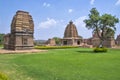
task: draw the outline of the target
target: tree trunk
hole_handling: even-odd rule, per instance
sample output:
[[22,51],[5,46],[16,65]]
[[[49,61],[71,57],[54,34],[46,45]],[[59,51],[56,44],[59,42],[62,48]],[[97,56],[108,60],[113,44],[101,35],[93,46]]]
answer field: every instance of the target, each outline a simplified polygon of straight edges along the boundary
[[103,46],[103,41],[105,40],[100,40],[99,48],[102,48]]

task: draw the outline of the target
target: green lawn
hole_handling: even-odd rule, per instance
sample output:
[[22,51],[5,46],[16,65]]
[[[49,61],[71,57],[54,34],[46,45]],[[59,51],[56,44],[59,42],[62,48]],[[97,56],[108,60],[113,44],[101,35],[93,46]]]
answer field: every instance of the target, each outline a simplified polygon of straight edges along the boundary
[[0,45],[0,49],[3,48],[3,45]]
[[50,50],[47,52],[42,52],[42,54],[10,54],[0,55],[0,72],[7,74],[10,79],[11,80],[120,80],[120,50],[109,49],[107,53],[97,53],[97,54],[92,52],[92,49],[80,48],[74,48],[72,49],[60,49]]

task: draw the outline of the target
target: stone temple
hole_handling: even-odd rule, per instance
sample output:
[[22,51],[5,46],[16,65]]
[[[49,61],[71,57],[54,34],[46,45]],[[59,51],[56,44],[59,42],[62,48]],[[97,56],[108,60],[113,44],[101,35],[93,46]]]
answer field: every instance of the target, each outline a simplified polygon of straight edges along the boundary
[[[87,39],[87,42],[85,42],[89,45],[93,45],[91,46],[95,47],[99,46],[100,42],[100,40],[96,32],[94,32],[91,38]],[[111,48],[115,47],[115,43],[114,36],[111,36],[107,37],[107,39],[103,41],[103,46],[106,47]],[[101,34],[100,31],[99,34]]]
[[116,43],[119,47],[120,45],[120,34],[119,34],[116,39]]
[[79,37],[77,29],[75,25],[75,23],[74,25],[72,21],[70,21],[68,25],[67,25],[65,30],[63,39],[61,39],[61,41],[62,45],[66,45],[77,46],[81,44],[82,40],[82,39],[83,38]]
[[[107,37],[108,38],[104,41],[103,42],[103,46],[108,47],[110,48],[115,47],[115,43],[114,36],[111,36]],[[100,40],[97,34],[98,33],[94,33],[92,39],[92,43],[93,47],[97,47],[100,43]]]
[[24,11],[17,11],[12,20],[11,25],[11,33],[10,33],[6,35],[5,34],[4,41],[4,47],[5,49],[18,50],[28,49],[32,49],[34,45],[33,42],[34,27],[34,25],[32,17],[28,12]]
[[[72,21],[70,21],[68,25],[67,25],[65,30],[63,39],[61,39],[61,41],[62,45],[66,45],[69,46],[67,45],[73,46],[88,47],[95,47],[99,46],[100,42],[100,40],[97,34],[98,33],[93,33],[93,36],[91,38],[85,39],[84,39],[78,35],[78,32],[76,27],[75,24],[74,25]],[[113,48],[111,47],[115,47],[115,43],[114,36],[112,36],[108,37],[103,43],[103,46]],[[119,45],[119,39],[118,39],[116,41]],[[100,32],[99,34],[101,34]]]

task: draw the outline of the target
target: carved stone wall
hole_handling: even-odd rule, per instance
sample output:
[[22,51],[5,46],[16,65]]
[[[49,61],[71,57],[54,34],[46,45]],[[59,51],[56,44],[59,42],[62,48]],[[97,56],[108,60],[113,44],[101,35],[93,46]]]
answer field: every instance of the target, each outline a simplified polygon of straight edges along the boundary
[[[5,42],[4,48],[7,49],[17,50],[24,49],[32,49],[34,45],[33,42],[34,27],[34,25],[33,20],[31,16],[28,12],[24,11],[17,11],[13,18],[11,25],[11,34],[10,32],[9,36],[7,36],[4,38]],[[7,41],[8,40],[10,41]]]
[[55,46],[56,44],[55,39],[48,39],[47,43],[45,43],[49,46]]
[[120,35],[118,35],[116,39],[116,45],[120,46]]
[[75,25],[75,23],[74,25],[72,21],[70,21],[68,25],[66,27],[64,34],[64,38],[62,39],[61,40],[62,45],[66,45],[79,46],[82,42],[82,37],[81,39],[78,35],[77,29]]
[[[115,42],[114,37],[109,37],[104,41],[103,42],[103,46],[108,47],[110,48],[115,47]],[[100,40],[98,36],[97,37],[97,33],[94,33],[92,39],[92,43],[90,43],[94,46],[92,47],[96,47],[99,46],[100,42]]]
[[75,23],[74,25],[72,21],[70,21],[65,30],[64,34],[64,38],[73,37],[78,37],[78,34],[77,29],[75,25]]

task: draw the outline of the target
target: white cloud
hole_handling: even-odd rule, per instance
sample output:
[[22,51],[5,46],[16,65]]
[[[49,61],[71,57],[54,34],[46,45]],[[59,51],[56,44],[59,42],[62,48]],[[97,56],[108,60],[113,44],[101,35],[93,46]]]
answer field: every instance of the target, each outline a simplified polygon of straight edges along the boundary
[[57,22],[57,21],[51,18],[52,19],[48,18],[47,19],[47,20],[40,23],[39,24],[39,28],[48,28],[56,26]]
[[95,0],[91,0],[90,3],[92,6],[94,4]]
[[120,0],[119,0],[114,4],[116,5],[120,5]]
[[50,7],[51,5],[51,4],[44,2],[43,5],[45,7]]
[[68,13],[72,13],[73,11],[73,9],[68,9]]
[[76,19],[75,18],[74,24],[76,25],[78,32],[78,34],[84,38],[86,38],[86,39],[91,37],[92,35],[92,31],[87,29],[85,26],[85,23],[83,21],[89,17],[86,16],[82,16],[80,17]]
[[74,24],[79,27],[85,27],[85,23],[83,22],[86,18],[87,20],[87,16],[81,16],[83,17],[79,17],[79,18],[75,20]]

